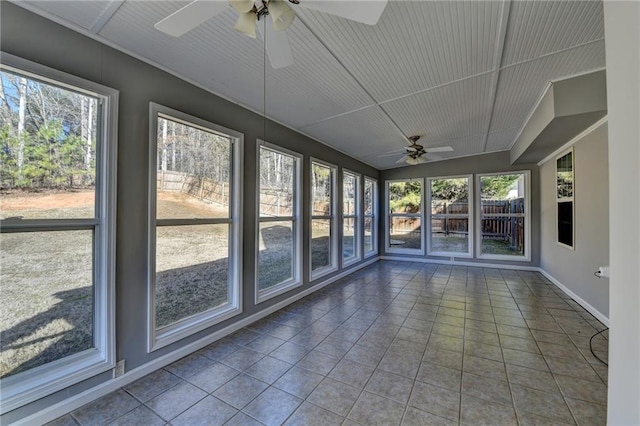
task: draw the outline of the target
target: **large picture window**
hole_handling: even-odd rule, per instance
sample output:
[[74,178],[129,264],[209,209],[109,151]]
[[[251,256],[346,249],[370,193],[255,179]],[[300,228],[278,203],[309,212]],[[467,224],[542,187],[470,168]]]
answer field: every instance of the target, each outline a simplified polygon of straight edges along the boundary
[[386,222],[386,252],[391,253],[424,254],[423,242],[424,238],[423,229],[423,212],[422,205],[423,179],[413,179],[409,180],[386,181],[386,205],[387,209]]
[[311,231],[310,255],[311,259],[311,276],[312,280],[331,272],[337,270],[337,252],[336,209],[336,167],[313,159],[311,163]]
[[428,178],[428,194],[430,207],[429,212],[428,255],[463,256],[468,257],[472,256],[472,239],[470,231],[473,227],[470,213],[473,209],[471,202],[471,176],[460,176],[462,177]]
[[0,68],[0,283],[0,360],[1,408],[4,413],[112,368],[114,364],[114,320],[113,315],[114,269],[115,164],[118,91],[2,53]]
[[291,289],[301,284],[301,225],[300,221],[301,207],[301,167],[302,159],[300,155],[264,142],[260,141],[258,152],[258,194],[259,214],[257,234],[257,268],[256,273],[257,281],[256,302],[261,302]]
[[343,233],[342,243],[343,261],[343,265],[348,265],[360,260],[360,228],[361,216],[360,193],[360,175],[347,171],[343,171],[343,207],[342,211]]
[[241,157],[242,135],[236,132],[183,113],[155,104],[151,104],[151,195],[150,222],[153,226],[150,235],[150,271],[154,271],[149,282],[149,351],[154,350],[228,318],[240,312],[239,284],[240,244],[239,227],[240,215],[238,202],[241,185],[238,163]]
[[378,243],[377,239],[378,231],[378,192],[377,181],[371,178],[365,177],[364,186],[364,253],[365,257],[376,255],[378,252]]
[[573,148],[570,151],[560,156],[556,161],[557,203],[557,242],[572,249],[574,246],[574,159]]
[[530,256],[530,224],[529,187],[529,172],[512,172],[508,173],[502,173],[478,175],[479,208],[478,245],[480,257],[507,260],[528,260]]

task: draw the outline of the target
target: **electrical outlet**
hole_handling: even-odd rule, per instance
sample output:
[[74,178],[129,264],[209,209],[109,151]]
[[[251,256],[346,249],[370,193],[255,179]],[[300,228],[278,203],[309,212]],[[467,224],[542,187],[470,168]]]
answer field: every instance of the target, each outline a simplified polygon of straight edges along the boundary
[[121,376],[125,374],[125,360],[121,360],[119,361],[118,361],[115,368],[114,369],[114,378],[120,377]]

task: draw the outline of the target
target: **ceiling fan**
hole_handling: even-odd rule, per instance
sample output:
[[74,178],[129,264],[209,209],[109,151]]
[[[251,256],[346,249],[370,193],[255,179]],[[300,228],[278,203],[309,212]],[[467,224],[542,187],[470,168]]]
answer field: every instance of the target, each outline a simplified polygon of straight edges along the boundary
[[[396,162],[398,164],[403,162],[412,165],[420,164],[424,163],[428,160],[438,160],[443,158],[432,153],[446,152],[450,152],[454,149],[450,146],[446,146],[427,148],[417,142],[421,139],[421,136],[411,136],[407,139],[412,143],[404,149],[405,155]],[[404,152],[401,150],[398,150],[382,155],[378,157],[394,155]]]
[[[261,34],[262,38],[266,40],[265,46],[266,52],[272,67],[276,69],[288,66],[293,64],[293,56],[287,35],[285,30],[292,24],[296,16],[294,10],[283,0],[195,0],[155,24],[155,28],[171,36],[178,37],[184,34],[224,11],[229,5],[240,14],[234,29],[256,39],[256,27]],[[330,0],[287,0],[292,4],[302,6],[369,25],[376,25],[386,6],[388,0],[352,0],[348,1]],[[265,20],[264,30],[262,25],[257,25],[260,20]]]

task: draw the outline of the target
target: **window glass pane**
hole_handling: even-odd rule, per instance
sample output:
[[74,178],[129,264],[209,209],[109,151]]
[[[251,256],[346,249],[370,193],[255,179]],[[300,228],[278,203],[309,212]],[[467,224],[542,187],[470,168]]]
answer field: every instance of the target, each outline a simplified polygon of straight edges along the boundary
[[431,251],[437,252],[469,253],[468,243],[469,187],[469,178],[444,178],[430,180],[431,212],[432,217],[431,224]]
[[80,231],[7,233],[0,234],[0,280],[2,299],[0,311],[0,377],[4,378],[94,347],[93,322],[93,230],[81,230]]
[[348,259],[356,257],[357,253],[356,240],[355,236],[356,234],[356,219],[352,218],[344,218],[343,223],[343,258]]
[[365,217],[364,222],[364,249],[365,253],[373,251],[375,246],[373,240],[374,236],[373,231],[374,222],[373,218],[369,217]]
[[569,201],[570,202],[558,202],[558,242],[573,247],[573,202]]
[[524,256],[525,244],[524,238],[525,234],[525,174],[501,174],[503,175],[480,176],[481,211],[482,220],[480,226],[482,243],[480,252],[487,254]]
[[312,163],[312,209],[312,216],[330,216],[332,213],[332,195],[333,169],[329,167],[316,163]]
[[406,181],[404,182],[389,182],[389,207],[391,213],[420,213],[421,209],[421,181]]
[[97,99],[89,96],[0,70],[0,82],[4,96],[0,98],[0,176],[0,218],[31,219],[88,218],[95,216],[96,154],[97,130],[100,126]]
[[294,247],[293,228],[293,222],[289,221],[282,221],[278,222],[266,222],[260,223],[259,232],[258,276],[259,286],[259,290],[264,290],[293,279],[294,277],[293,263],[295,246]]
[[573,169],[572,152],[570,152],[557,160],[557,198],[568,198],[573,197]]
[[332,261],[331,251],[332,247],[331,242],[331,220],[327,219],[313,219],[311,225],[311,232],[312,236],[311,247],[311,268],[314,270],[331,265]]
[[374,182],[367,179],[365,179],[364,190],[364,215],[374,215],[373,209],[374,203]]
[[421,238],[421,222],[420,218],[410,217],[392,217],[389,224],[390,232],[389,244],[391,248],[412,249],[422,249]]
[[227,137],[179,122],[159,117],[157,133],[157,172],[156,176],[157,200],[157,219],[182,218],[224,218],[230,216],[230,197],[231,139]]
[[162,327],[192,315],[197,314],[224,304],[229,300],[228,272],[229,242],[229,225],[225,224],[211,225],[161,226],[156,229],[156,287],[155,292],[156,314],[156,327]]
[[293,216],[293,212],[295,175],[296,175],[295,158],[289,155],[273,151],[267,148],[260,146],[260,202],[259,209],[261,217]]
[[357,192],[358,180],[356,176],[349,173],[343,173],[343,215],[355,215],[357,207]]

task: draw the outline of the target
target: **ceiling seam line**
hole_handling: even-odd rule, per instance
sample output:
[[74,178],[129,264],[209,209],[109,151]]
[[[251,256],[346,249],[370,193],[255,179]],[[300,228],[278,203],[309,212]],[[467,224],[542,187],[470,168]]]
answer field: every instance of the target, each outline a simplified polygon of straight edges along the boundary
[[320,120],[300,126],[301,130],[327,121],[345,116],[354,113],[360,112],[380,105],[375,103],[370,105],[369,105],[358,108],[338,114],[328,117],[326,117]]
[[539,56],[511,64],[507,65],[501,67],[500,70],[504,70],[516,66],[532,62],[541,59],[558,54],[564,53],[569,51],[583,47],[600,42],[604,41],[604,38],[597,39],[587,42],[556,51],[552,52]]
[[297,14],[297,18],[326,50],[337,62],[354,81],[365,93],[372,101],[377,106],[378,106],[383,113],[406,142],[410,143],[408,138],[400,128],[399,126],[380,105],[374,96],[364,86],[356,77],[350,69],[337,56],[307,23]]
[[463,82],[467,80],[477,78],[488,74],[492,74],[496,70],[489,70],[483,72],[447,82],[441,84],[400,96],[382,101],[376,104],[379,105],[383,105],[392,102],[400,100],[417,95],[429,92],[430,91],[446,87],[454,84]]
[[495,105],[499,83],[499,79],[501,70],[501,66],[504,59],[504,49],[510,20],[511,6],[511,0],[504,0],[502,7],[499,37],[496,44],[496,54],[494,60],[494,74],[492,77],[491,90],[489,102],[490,111],[486,126],[486,130],[484,133],[484,140],[482,146],[482,152],[486,151],[492,122],[495,110]]
[[444,83],[397,97],[378,102],[374,100],[374,104],[355,109],[342,113],[333,116],[327,117],[312,123],[305,124],[300,128],[304,128],[327,121],[335,118],[339,118],[352,113],[358,112],[377,106],[381,107],[386,104],[418,95],[459,83],[472,79],[495,73],[495,69],[486,71]]
[[98,34],[108,23],[113,17],[120,8],[122,7],[126,0],[112,0],[109,4],[101,13],[93,24],[89,30],[90,31],[95,34]]

